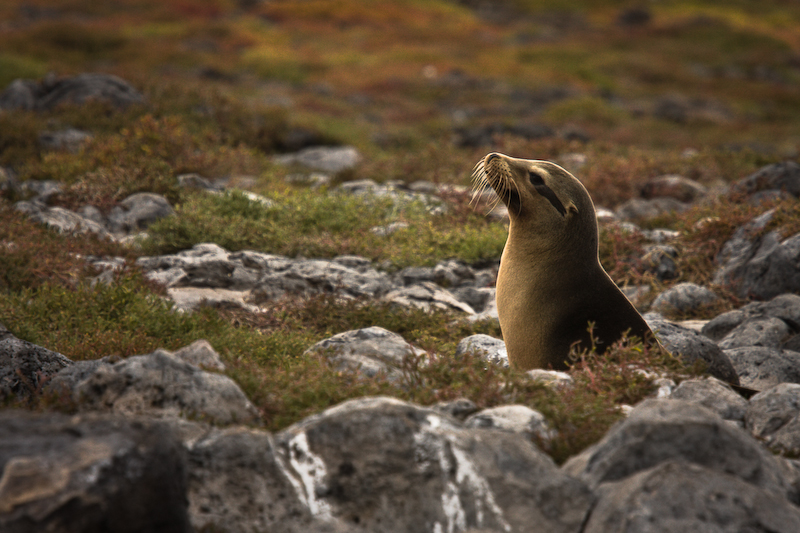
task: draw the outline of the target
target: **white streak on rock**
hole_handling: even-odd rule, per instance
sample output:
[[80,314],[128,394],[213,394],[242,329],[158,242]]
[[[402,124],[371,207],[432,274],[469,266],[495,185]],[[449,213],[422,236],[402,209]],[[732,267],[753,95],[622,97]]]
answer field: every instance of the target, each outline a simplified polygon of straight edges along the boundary
[[[490,512],[505,531],[511,531],[511,526],[504,518],[502,510],[497,503],[488,481],[481,475],[466,453],[459,447],[458,437],[450,432],[448,425],[439,416],[429,415],[427,419],[428,425],[424,430],[414,435],[415,447],[415,457],[419,471],[424,471],[430,468],[434,457],[438,464],[440,473],[445,479],[445,489],[441,497],[443,511],[447,519],[446,533],[454,533],[467,530],[467,513],[460,498],[460,490],[464,489],[473,495],[476,512],[476,527],[480,528],[485,526],[485,509]],[[444,533],[441,523],[435,522],[432,533]],[[455,480],[450,479],[450,474],[455,468]]]
[[300,499],[308,508],[312,515],[319,519],[328,521],[333,519],[330,504],[317,497],[317,487],[324,488],[324,480],[326,473],[325,465],[322,459],[311,452],[308,443],[306,433],[301,432],[289,442],[289,460],[293,470],[300,479],[290,474],[288,477],[294,486]]

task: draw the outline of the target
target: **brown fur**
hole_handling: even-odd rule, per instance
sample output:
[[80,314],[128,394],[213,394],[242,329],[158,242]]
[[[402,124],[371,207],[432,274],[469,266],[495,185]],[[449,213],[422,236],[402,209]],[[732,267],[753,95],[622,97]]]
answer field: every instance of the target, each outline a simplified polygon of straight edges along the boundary
[[479,162],[473,175],[478,188],[492,187],[508,208],[510,218],[509,235],[503,252],[497,280],[497,305],[501,328],[505,341],[510,363],[518,369],[547,368],[566,369],[570,347],[577,342],[582,349],[591,347],[589,323],[594,323],[593,335],[599,352],[621,338],[624,333],[644,339],[652,339],[652,333],[643,318],[602,268],[598,256],[598,231],[594,206],[584,186],[566,170],[551,162],[517,159],[493,152]]

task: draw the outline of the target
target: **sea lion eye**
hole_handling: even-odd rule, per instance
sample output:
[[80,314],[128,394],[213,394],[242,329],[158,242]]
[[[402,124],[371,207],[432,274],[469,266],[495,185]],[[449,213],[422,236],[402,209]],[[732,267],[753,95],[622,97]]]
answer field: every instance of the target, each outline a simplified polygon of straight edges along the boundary
[[532,185],[537,186],[544,186],[545,184],[544,180],[539,174],[535,172],[529,171],[529,178]]
[[563,217],[568,212],[556,194],[544,181],[541,175],[535,172],[529,171],[529,178],[537,193],[549,201],[552,205]]

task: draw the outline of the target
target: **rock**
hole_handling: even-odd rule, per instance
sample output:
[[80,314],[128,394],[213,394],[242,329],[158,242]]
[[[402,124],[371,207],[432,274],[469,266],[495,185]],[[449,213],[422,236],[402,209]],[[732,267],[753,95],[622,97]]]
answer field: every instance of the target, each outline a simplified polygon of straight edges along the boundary
[[795,197],[800,197],[800,166],[796,161],[788,161],[767,165],[743,179],[734,185],[733,190],[738,192],[742,192],[749,195],[763,191],[784,191]]
[[797,454],[800,450],[800,384],[794,383],[782,383],[756,394],[751,399],[745,417],[746,428],[756,437],[763,440],[769,447],[778,452],[789,454]]
[[548,425],[542,414],[524,405],[504,405],[482,410],[466,418],[464,425],[468,428],[492,428],[521,434],[530,439],[535,437],[541,441],[548,442],[557,435]]
[[736,348],[753,346],[764,347],[779,348],[784,340],[789,336],[789,329],[786,323],[777,318],[768,317],[770,318],[759,318],[748,320],[739,325],[727,334],[718,344],[723,350],[728,350]]
[[682,212],[688,209],[688,205],[673,198],[656,198],[648,200],[635,198],[624,203],[616,209],[616,214],[619,219],[635,221],[649,219],[673,212]]
[[734,422],[740,426],[744,426],[744,418],[749,405],[748,401],[731,389],[727,384],[712,377],[702,379],[692,379],[684,381],[668,395],[672,399],[681,400],[700,404],[715,413],[723,419]]
[[[228,299],[241,306],[249,308],[247,291],[252,291],[252,299],[260,304],[289,295],[308,295],[324,293],[336,294],[346,297],[378,297],[389,291],[393,286],[388,275],[371,267],[371,262],[364,258],[337,258],[333,260],[295,260],[280,256],[250,251],[231,253],[214,244],[204,243],[174,255],[141,257],[136,262],[146,273],[146,277],[170,287],[198,287],[242,291],[240,295],[231,294],[207,295],[208,298]],[[191,305],[203,296],[189,296]]]
[[650,308],[654,311],[662,313],[668,313],[673,312],[684,313],[696,310],[704,306],[712,304],[719,299],[713,292],[706,288],[690,282],[685,282],[676,285],[661,293],[653,302]]
[[725,243],[715,260],[720,266],[714,277],[714,283],[731,288],[739,297],[766,300],[781,294],[800,291],[800,233],[785,240],[779,231],[774,230],[760,236],[756,236],[771,222],[775,212],[773,208],[737,230],[729,241]]
[[767,302],[752,302],[737,310],[726,312],[709,321],[702,329],[702,333],[713,340],[720,341],[732,331],[746,322],[752,320],[770,318],[777,318],[783,321],[792,333],[800,331],[800,296],[793,294],[782,294]]
[[678,252],[673,246],[667,245],[655,245],[650,247],[641,260],[644,269],[649,272],[655,274],[656,278],[661,281],[669,280],[678,277],[678,272],[675,260],[678,256]]
[[108,223],[111,231],[117,233],[129,233],[144,229],[157,220],[175,213],[173,209],[166,198],[160,195],[152,193],[135,193],[122,201],[108,214]]
[[370,228],[370,231],[376,235],[381,237],[385,237],[397,232],[398,231],[409,228],[411,226],[406,222],[394,222],[384,226],[377,226]]
[[493,305],[496,306],[493,302],[496,298],[496,289],[487,287],[481,288],[477,288],[473,286],[464,286],[466,287],[455,288],[450,291],[453,296],[458,300],[468,305],[478,313],[485,311]]
[[206,372],[164,350],[157,350],[151,354],[134,356],[112,364],[99,364],[87,377],[76,384],[73,389],[73,399],[81,411],[97,410],[127,415],[146,415],[151,417],[172,418],[183,416],[197,417],[218,424],[242,423],[257,424],[261,421],[258,412],[235,383],[227,376]]
[[739,531],[765,531],[785,533],[798,531],[800,527],[800,510],[780,496],[749,484],[733,475],[713,470],[699,465],[670,461],[617,482],[604,484],[600,496],[583,531],[587,533],[603,533],[611,531],[623,531],[631,533],[658,531],[706,532]]
[[200,339],[174,352],[173,355],[179,359],[200,368],[223,372],[227,369],[219,354],[208,341],[204,339]]
[[444,413],[452,417],[462,421],[472,414],[479,410],[475,403],[468,399],[464,398],[460,398],[452,401],[441,402],[432,406],[434,410]]
[[475,311],[468,305],[459,301],[448,291],[429,281],[409,287],[395,290],[390,292],[383,297],[384,300],[402,307],[408,307],[422,309],[429,312],[434,310],[455,311],[459,311],[475,315]]
[[377,326],[341,333],[317,343],[307,350],[303,355],[318,354],[325,355],[337,364],[337,368],[342,369],[347,368],[359,370],[368,376],[372,377],[382,372],[394,378],[398,377],[405,359],[409,357],[423,357],[427,355],[425,351],[408,343],[399,335]]
[[179,186],[185,189],[193,189],[211,191],[219,191],[220,187],[216,185],[206,178],[203,177],[196,173],[187,173],[176,176]]
[[547,386],[556,387],[570,386],[575,382],[567,372],[539,369],[527,370],[526,373],[533,381],[539,382]]
[[471,268],[460,261],[454,260],[449,260],[438,263],[433,269],[434,281],[441,286],[446,287],[453,287],[464,286],[473,283],[475,279],[475,273]]
[[627,418],[616,425],[597,443],[571,459],[561,469],[595,488],[607,483],[620,481],[662,464],[676,461],[685,464],[694,464],[716,472],[736,477],[751,485],[793,501],[797,499],[777,460],[743,429],[724,421],[711,411],[697,404],[679,400],[662,400],[648,399],[636,406]]
[[189,516],[196,531],[224,531],[232,533],[241,533],[259,531],[279,531],[289,533],[301,533],[307,531],[318,531],[312,524],[311,514],[297,496],[293,478],[287,476],[283,463],[276,458],[273,438],[269,433],[242,427],[215,429],[193,442],[187,442]]
[[279,164],[285,165],[298,164],[316,170],[331,173],[336,173],[355,168],[361,160],[361,156],[355,148],[347,146],[341,147],[330,147],[320,146],[306,148],[295,153],[278,156],[274,160]]
[[32,110],[36,107],[37,97],[37,83],[31,80],[18,79],[13,81],[0,95],[0,109],[11,110]]
[[484,334],[475,334],[461,340],[457,345],[455,353],[456,357],[462,357],[466,355],[477,356],[487,362],[506,368],[509,366],[508,357],[504,341]]
[[0,530],[21,533],[46,531],[60,533],[99,531],[130,532],[155,531],[188,533],[192,530],[187,517],[186,478],[183,449],[170,429],[165,425],[144,420],[128,420],[116,417],[81,416],[71,417],[55,413],[37,414],[21,411],[3,410],[0,416]]
[[421,408],[392,398],[364,398],[346,402],[288,428],[275,436],[277,453],[301,500],[318,521],[346,527],[348,531],[529,531],[532,523],[545,532],[579,531],[593,501],[593,496],[581,482],[562,474],[551,460],[519,434],[494,430],[466,430],[457,421],[430,409]]
[[725,354],[729,357],[739,377],[742,386],[762,391],[781,383],[800,383],[800,353],[792,351],[766,347],[749,346],[725,350]]
[[250,291],[242,291],[218,288],[178,287],[167,288],[168,297],[174,302],[174,309],[191,312],[205,306],[221,309],[242,309],[254,313],[259,312],[259,307],[248,302],[251,295]]
[[735,370],[729,359],[716,344],[707,338],[690,329],[681,327],[665,320],[660,315],[653,313],[647,313],[644,318],[658,339],[668,351],[674,355],[679,355],[684,362],[691,365],[700,358],[707,366],[709,374],[721,380],[736,385],[740,384]]
[[41,208],[32,203],[23,201],[15,203],[15,209],[27,213],[32,220],[45,225],[61,233],[81,234],[88,233],[94,233],[102,237],[111,238],[111,234],[103,226],[72,211],[59,207],[45,207]]
[[71,365],[73,361],[60,354],[16,337],[0,322],[0,402],[4,403],[28,399],[37,394],[46,383],[61,370]]
[[132,104],[144,102],[144,96],[125,81],[115,76],[105,74],[85,73],[69,78],[51,78],[47,77],[39,83],[29,80],[15,80],[0,96],[0,108],[5,109],[48,110],[65,103],[83,104],[91,100],[98,100],[107,102],[120,109]]
[[684,203],[692,203],[703,197],[707,192],[706,188],[697,182],[678,175],[664,175],[648,180],[642,187],[641,192],[641,196],[646,199],[652,199],[660,197],[669,197]]
[[42,148],[46,150],[64,150],[72,153],[76,153],[94,137],[91,134],[74,128],[69,128],[64,130],[52,132],[48,131],[39,134],[39,143]]

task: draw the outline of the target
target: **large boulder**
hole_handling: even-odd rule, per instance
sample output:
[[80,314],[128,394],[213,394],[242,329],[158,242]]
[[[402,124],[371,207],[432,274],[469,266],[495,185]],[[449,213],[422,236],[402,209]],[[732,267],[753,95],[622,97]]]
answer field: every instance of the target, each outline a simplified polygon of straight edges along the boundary
[[7,410],[0,413],[0,530],[11,533],[36,533],[45,531],[59,533],[111,531],[137,533],[145,531],[188,533],[191,529],[187,516],[186,477],[183,448],[168,426],[144,420],[129,420],[104,416],[85,416],[73,417],[52,413],[42,414]]
[[543,532],[579,531],[594,498],[583,483],[561,473],[552,461],[521,435],[499,430],[466,430],[455,420],[436,411],[388,398],[367,398],[350,401],[308,418],[276,435],[275,440],[278,455],[299,497],[311,514],[320,522],[339,525],[350,531],[410,532],[415,531],[530,531],[533,523]]
[[708,372],[714,377],[735,385],[739,385],[739,379],[733,366],[728,358],[714,342],[694,331],[663,319],[659,314],[649,313],[643,316],[658,339],[667,350],[674,355],[679,356],[686,363],[691,365],[699,359],[707,365]]
[[764,234],[763,231],[774,217],[774,210],[770,210],[738,229],[716,257],[716,261],[720,266],[713,279],[714,283],[730,287],[739,297],[766,300],[781,294],[800,291],[800,233],[785,239],[780,230],[773,230]]
[[697,465],[710,470],[735,477],[758,488],[794,502],[798,501],[795,491],[776,458],[769,453],[746,431],[726,422],[711,411],[697,404],[680,400],[645,400],[632,411],[627,419],[612,428],[600,441],[566,463],[562,469],[595,489],[605,483],[617,482],[641,472],[671,461]]
[[74,402],[81,411],[101,411],[129,415],[145,415],[153,417],[172,418],[182,416],[196,417],[216,424],[244,423],[259,424],[260,415],[235,382],[223,375],[204,371],[166,350],[157,350],[151,354],[132,356],[117,362],[109,361],[89,361],[76,363],[62,376],[56,375],[49,390],[59,394],[69,391]]
[[750,484],[735,476],[693,464],[686,464],[679,461],[670,461],[638,473],[615,483],[608,483],[599,492],[600,496],[583,531],[587,533],[605,533],[613,531],[623,531],[629,533],[642,533],[658,531],[685,532],[764,531],[778,533],[788,533],[800,530],[800,510],[780,496]]
[[422,357],[426,355],[425,351],[407,342],[399,335],[380,327],[375,326],[344,332],[318,342],[306,351],[304,355],[319,354],[327,357],[340,369],[351,369],[358,370],[371,377],[381,373],[393,378],[398,378],[405,359],[411,357]]

